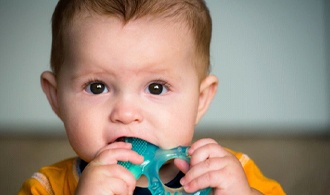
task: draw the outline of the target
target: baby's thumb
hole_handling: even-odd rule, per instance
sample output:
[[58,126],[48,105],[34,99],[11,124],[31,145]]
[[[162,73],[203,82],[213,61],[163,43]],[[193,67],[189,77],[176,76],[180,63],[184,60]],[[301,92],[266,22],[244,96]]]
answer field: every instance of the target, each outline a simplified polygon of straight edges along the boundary
[[189,162],[188,164],[185,160],[179,159],[174,159],[174,163],[175,165],[179,170],[185,174],[189,171],[190,167]]

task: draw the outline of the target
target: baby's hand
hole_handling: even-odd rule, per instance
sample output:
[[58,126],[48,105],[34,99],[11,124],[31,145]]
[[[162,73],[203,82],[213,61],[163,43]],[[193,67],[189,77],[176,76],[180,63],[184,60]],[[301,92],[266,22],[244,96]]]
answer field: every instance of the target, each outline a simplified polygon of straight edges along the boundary
[[132,173],[122,166],[117,164],[118,161],[128,161],[134,164],[141,164],[143,161],[143,157],[139,155],[135,152],[131,150],[131,144],[122,142],[117,142],[103,148],[96,156],[86,167],[83,172],[79,180],[78,186],[76,190],[77,195],[85,194],[90,195],[90,194],[105,195],[124,195],[133,194],[134,189],[136,185],[136,180],[132,174]]
[[255,190],[250,188],[242,166],[238,159],[232,154],[219,145],[217,142],[211,139],[201,139],[192,145],[188,152],[191,156],[190,167],[185,166],[183,162],[176,161],[177,166],[187,174],[182,178],[181,183],[183,186],[185,191],[191,193],[209,187],[213,188],[213,194],[218,195],[227,195],[238,194],[242,195],[253,194],[260,194]]

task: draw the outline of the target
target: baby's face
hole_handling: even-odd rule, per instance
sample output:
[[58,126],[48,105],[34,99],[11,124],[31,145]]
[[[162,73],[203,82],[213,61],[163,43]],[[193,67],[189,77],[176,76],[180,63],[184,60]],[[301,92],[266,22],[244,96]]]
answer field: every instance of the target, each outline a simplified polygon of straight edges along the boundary
[[146,140],[163,148],[171,148],[180,145],[190,145],[197,119],[200,85],[197,72],[194,64],[195,50],[191,33],[177,25],[165,21],[140,19],[124,25],[121,21],[113,18],[97,16],[89,16],[74,24],[65,38],[65,60],[58,77],[58,96],[59,116],[63,120],[71,145],[81,158],[87,161],[91,160],[99,150],[122,137],[136,137]]

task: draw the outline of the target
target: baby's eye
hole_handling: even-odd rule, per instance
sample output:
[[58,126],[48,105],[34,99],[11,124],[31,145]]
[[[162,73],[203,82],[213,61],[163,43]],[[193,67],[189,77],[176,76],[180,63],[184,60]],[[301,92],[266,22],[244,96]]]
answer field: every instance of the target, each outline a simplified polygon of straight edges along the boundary
[[168,92],[168,89],[165,84],[157,83],[152,83],[148,85],[147,91],[151,94],[156,95],[160,95],[165,93]]
[[109,92],[109,91],[106,85],[101,82],[93,82],[89,84],[88,84],[85,89],[87,93],[94,94],[96,95]]

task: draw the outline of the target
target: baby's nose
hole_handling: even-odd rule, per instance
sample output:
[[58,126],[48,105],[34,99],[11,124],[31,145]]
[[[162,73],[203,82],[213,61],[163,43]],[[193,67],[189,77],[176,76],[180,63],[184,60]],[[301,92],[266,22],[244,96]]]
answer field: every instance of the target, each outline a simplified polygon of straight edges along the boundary
[[117,100],[110,115],[110,119],[113,123],[117,123],[128,124],[135,122],[141,122],[143,118],[142,116],[141,109],[139,105],[135,100],[134,102],[134,98],[122,98],[118,100]]

